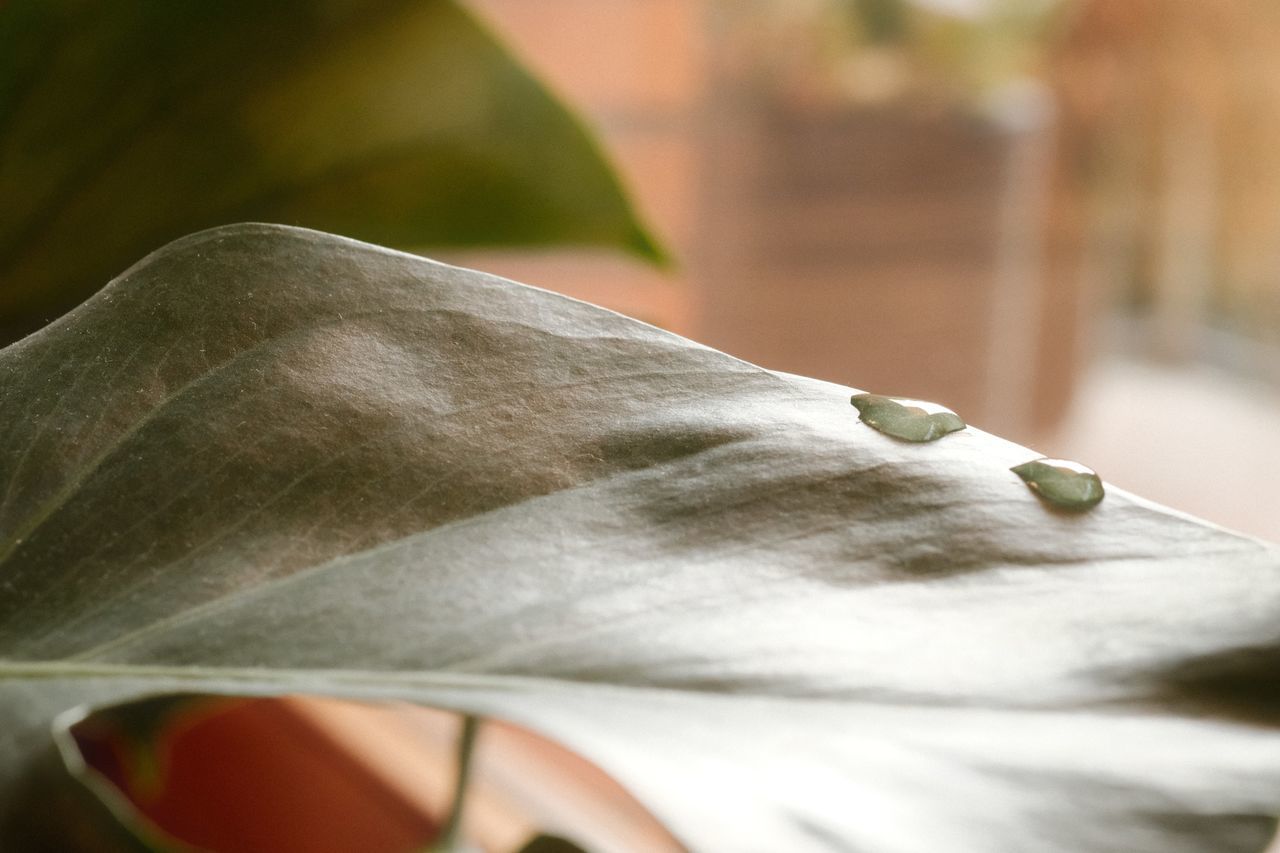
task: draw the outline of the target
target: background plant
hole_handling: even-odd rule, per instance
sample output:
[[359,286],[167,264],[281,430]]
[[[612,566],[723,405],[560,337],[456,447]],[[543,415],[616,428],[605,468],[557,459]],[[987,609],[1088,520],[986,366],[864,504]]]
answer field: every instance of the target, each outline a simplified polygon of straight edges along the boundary
[[280,2],[170,0],[9,0],[0,14],[0,342],[31,332],[92,293],[129,264],[162,243],[201,228],[243,220],[277,221],[326,229],[401,247],[574,243],[618,247],[652,260],[661,254],[625,200],[617,179],[580,123],[497,43],[487,30],[452,0],[287,0]]

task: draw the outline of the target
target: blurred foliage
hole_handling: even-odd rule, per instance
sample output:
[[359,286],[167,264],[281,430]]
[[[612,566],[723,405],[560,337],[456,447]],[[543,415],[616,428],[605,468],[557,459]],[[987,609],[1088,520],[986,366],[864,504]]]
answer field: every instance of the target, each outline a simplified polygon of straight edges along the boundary
[[849,10],[855,14],[864,36],[869,43],[897,43],[903,40],[909,29],[908,7],[899,0],[848,0]]
[[983,0],[967,3],[929,3],[906,0],[834,0],[846,19],[850,53],[856,57],[861,49],[873,48],[892,52],[902,65],[903,89],[924,90],[962,96],[978,96],[1035,70],[1047,29],[1059,0]]
[[574,117],[522,68],[486,30],[451,0],[222,0],[11,0],[0,9],[0,343],[31,331],[76,304],[144,254],[181,235],[214,225],[243,220],[280,221],[403,247],[570,243],[620,247],[652,260],[661,252],[638,221],[602,154]]
[[980,103],[1001,86],[1042,72],[1045,50],[1067,5],[1059,0],[737,0],[727,11],[737,38],[745,42],[753,64],[762,70],[761,87],[792,101],[828,101],[881,102],[904,98],[964,105]]

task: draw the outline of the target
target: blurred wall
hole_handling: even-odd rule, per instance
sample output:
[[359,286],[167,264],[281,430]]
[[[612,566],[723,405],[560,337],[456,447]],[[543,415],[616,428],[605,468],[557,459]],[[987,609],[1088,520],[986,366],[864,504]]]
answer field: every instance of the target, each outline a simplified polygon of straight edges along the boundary
[[[1167,361],[1234,357],[1234,367],[1280,379],[1280,360],[1245,344],[1280,344],[1280,86],[1280,4],[1269,0],[1127,0],[1080,0],[1070,5],[1070,22],[1052,51],[1052,75],[1087,167],[1092,200],[1089,252],[1093,268],[1116,309],[1139,322],[1129,332],[1138,348]],[[1231,345],[1221,333],[1236,337],[1237,353],[1223,353]]]
[[469,254],[452,259],[605,305],[679,332],[769,368],[812,375],[879,392],[933,399],[958,409],[972,423],[1025,440],[1058,420],[1066,406],[1081,357],[1085,295],[1077,269],[1075,223],[1059,200],[1054,115],[1049,92],[1033,86],[987,109],[917,99],[863,106],[775,84],[759,43],[773,38],[739,4],[707,0],[477,0],[476,5],[531,63],[600,129],[634,193],[678,258],[675,270],[662,273],[613,256],[576,253]]
[[701,155],[699,123],[707,82],[707,44],[703,0],[472,0],[471,6],[492,23],[509,45],[575,108],[583,113],[620,169],[634,201],[675,256],[677,267],[662,271],[612,253],[573,251],[465,253],[449,259],[585,299],[684,334],[694,334],[686,259],[694,248],[699,203],[698,160]]

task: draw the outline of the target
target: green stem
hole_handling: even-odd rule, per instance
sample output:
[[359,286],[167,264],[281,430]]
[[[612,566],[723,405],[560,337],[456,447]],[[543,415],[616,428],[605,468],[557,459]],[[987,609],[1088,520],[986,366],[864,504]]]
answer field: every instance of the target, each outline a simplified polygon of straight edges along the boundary
[[437,842],[431,849],[437,853],[461,853],[462,827],[466,799],[470,784],[473,754],[481,720],[474,715],[466,715],[463,719],[462,728],[457,741],[457,766],[452,804],[448,818]]

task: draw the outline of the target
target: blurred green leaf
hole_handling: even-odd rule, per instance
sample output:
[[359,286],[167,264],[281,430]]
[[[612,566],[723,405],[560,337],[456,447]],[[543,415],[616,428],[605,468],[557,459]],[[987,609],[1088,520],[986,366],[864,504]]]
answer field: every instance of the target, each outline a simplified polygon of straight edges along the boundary
[[63,320],[0,352],[0,804],[7,804],[59,712],[164,692],[313,693],[408,700],[511,721],[565,745],[612,775],[694,850],[1257,853],[1271,836],[1280,795],[1280,549],[1187,518],[1116,490],[1085,515],[1051,512],[1009,468],[1031,452],[972,428],[921,446],[860,426],[847,388],[767,371],[608,311],[490,276],[299,229],[250,225],[198,233],[151,255]]
[[485,28],[450,0],[11,0],[0,10],[0,338],[33,329],[80,301],[145,252],[194,229],[241,220],[277,221],[326,229],[401,247],[570,243],[620,247],[654,260],[661,252],[637,220],[607,163],[578,121],[515,61]]
[[560,836],[546,835],[538,835],[533,838],[520,849],[519,853],[586,853],[583,849],[571,841]]

